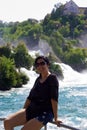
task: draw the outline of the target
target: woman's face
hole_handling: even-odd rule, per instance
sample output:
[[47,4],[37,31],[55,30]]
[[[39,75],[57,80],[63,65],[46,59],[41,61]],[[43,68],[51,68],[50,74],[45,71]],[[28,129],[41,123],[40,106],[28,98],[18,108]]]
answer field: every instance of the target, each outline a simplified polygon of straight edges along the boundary
[[35,65],[38,72],[39,73],[45,73],[43,72],[48,71],[48,66],[46,62],[45,63],[44,59],[38,59],[36,65]]

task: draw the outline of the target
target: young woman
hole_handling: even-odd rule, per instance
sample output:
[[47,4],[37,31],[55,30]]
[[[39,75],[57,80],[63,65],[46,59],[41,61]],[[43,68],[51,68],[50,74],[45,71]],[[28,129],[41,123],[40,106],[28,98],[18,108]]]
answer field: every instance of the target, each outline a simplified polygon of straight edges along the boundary
[[46,57],[42,56],[36,57],[34,65],[37,71],[40,75],[37,78],[32,89],[31,90],[28,97],[27,98],[24,105],[24,108],[14,114],[13,114],[5,119],[4,124],[4,126],[5,130],[13,130],[14,127],[21,125],[23,125],[22,129],[20,130],[39,130],[45,125],[49,122],[53,120],[54,118],[55,123],[58,125],[62,122],[58,120],[58,97],[59,83],[57,79],[56,75],[50,73],[49,68],[49,61]]

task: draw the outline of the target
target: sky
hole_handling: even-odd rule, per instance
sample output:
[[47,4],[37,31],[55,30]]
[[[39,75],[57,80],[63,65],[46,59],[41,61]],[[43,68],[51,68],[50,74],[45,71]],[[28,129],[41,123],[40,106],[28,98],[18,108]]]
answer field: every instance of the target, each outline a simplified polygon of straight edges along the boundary
[[[0,20],[6,22],[17,22],[17,21],[21,22],[30,19],[28,18],[33,18],[37,20],[41,20],[45,18],[44,17],[48,14],[51,13],[51,12],[54,7],[54,5],[61,2],[63,4],[64,4],[68,1],[70,0],[0,0]],[[72,0],[80,7],[87,7],[87,0]]]

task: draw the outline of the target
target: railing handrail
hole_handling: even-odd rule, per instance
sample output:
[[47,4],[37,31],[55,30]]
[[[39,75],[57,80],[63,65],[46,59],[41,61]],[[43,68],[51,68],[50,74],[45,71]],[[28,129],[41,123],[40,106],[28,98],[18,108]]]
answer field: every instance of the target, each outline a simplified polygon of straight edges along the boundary
[[[80,129],[73,127],[62,123],[61,122],[59,127],[67,128],[71,130],[80,130]],[[0,121],[4,121],[6,119],[4,118],[0,118]],[[54,122],[48,122],[55,125],[57,124]],[[45,130],[47,130],[47,124],[45,127]]]
[[[63,123],[62,124],[61,122],[59,127],[67,128],[71,130],[80,130],[80,129],[67,125]],[[57,124],[54,122],[48,122],[55,125]]]

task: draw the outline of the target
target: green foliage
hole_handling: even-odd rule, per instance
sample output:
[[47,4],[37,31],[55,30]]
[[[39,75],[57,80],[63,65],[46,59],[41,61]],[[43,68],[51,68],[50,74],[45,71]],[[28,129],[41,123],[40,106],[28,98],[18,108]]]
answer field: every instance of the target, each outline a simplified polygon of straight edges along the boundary
[[82,28],[78,26],[74,28],[73,33],[73,37],[75,38],[79,36],[83,31],[83,29],[80,29]]
[[25,76],[27,75],[22,72],[20,72],[20,77],[22,80],[22,84],[27,84],[28,80],[29,82],[29,77]]
[[64,59],[65,63],[67,63],[73,67],[74,69],[79,70],[85,69],[87,66],[86,57],[87,59],[87,50],[86,49],[82,49],[76,48],[78,49],[73,49],[69,50],[69,52],[64,53],[64,55],[65,61]]
[[26,76],[27,75],[22,72],[16,72],[16,77],[17,83],[15,87],[14,85],[15,88],[22,87],[22,85],[27,84],[27,83],[29,80],[30,79]]
[[50,65],[49,68],[51,72],[56,74],[59,78],[59,79],[63,79],[64,77],[63,78],[63,73],[60,65],[56,63],[58,63],[58,58],[54,56],[56,55],[53,55],[51,52],[48,57],[49,61],[50,61]]
[[64,39],[63,39],[62,35],[58,32],[54,32],[51,37],[50,40],[50,44],[52,47],[54,51],[58,57],[61,57],[63,44]]
[[6,44],[8,45],[2,46],[0,48],[0,56],[6,56],[8,59],[11,55],[11,49],[10,44]]
[[31,28],[28,32],[28,34],[29,36],[35,38],[33,39],[38,39],[40,36],[42,32],[42,28],[40,24],[35,24],[35,25],[31,27]]
[[50,66],[50,70],[51,72],[56,74],[60,79],[63,79],[63,75],[62,70],[60,66],[61,65],[56,64],[52,62],[51,62]]
[[3,90],[9,90],[12,86],[16,86],[17,82],[16,77],[16,73],[15,68],[14,61],[9,59],[8,57],[8,59],[5,57],[0,57],[0,89]]
[[32,66],[33,62],[33,61],[32,57],[28,54],[28,51],[24,43],[20,42],[22,43],[19,43],[15,49],[14,48],[13,56],[16,66],[16,67],[20,69],[22,67],[26,67],[24,68],[28,69]]
[[51,13],[51,18],[55,20],[56,20],[62,16],[63,15],[63,11],[64,7],[63,5],[60,5],[58,8],[57,5],[54,6],[57,7],[53,9]]
[[70,33],[70,25],[67,21],[66,25],[61,26],[61,28],[59,28],[59,31],[64,37],[68,37]]
[[0,57],[0,90],[4,90],[2,91],[7,90],[9,90],[13,87],[18,88],[16,87],[20,87],[24,84],[26,84],[29,79],[25,74],[18,72],[17,72],[15,67],[14,60],[10,59],[11,58],[7,58],[4,56],[2,57]]

